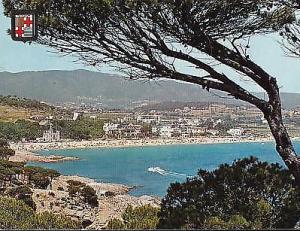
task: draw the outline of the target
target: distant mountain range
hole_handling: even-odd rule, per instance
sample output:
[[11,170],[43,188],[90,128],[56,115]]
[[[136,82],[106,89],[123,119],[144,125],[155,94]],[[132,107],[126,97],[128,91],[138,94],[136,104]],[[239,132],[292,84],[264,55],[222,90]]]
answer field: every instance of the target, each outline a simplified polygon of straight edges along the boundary
[[[40,71],[15,73],[5,72],[0,72],[0,95],[15,95],[19,97],[24,97],[52,103],[60,103],[67,102],[96,104],[110,108],[126,108],[166,102],[221,102],[239,104],[241,102],[234,100],[222,99],[214,93],[210,93],[202,89],[200,86],[168,80],[153,81],[141,80],[131,81],[119,76],[83,70],[76,70],[74,71]],[[282,93],[283,104],[287,108],[292,108],[300,105],[300,94],[288,93]]]

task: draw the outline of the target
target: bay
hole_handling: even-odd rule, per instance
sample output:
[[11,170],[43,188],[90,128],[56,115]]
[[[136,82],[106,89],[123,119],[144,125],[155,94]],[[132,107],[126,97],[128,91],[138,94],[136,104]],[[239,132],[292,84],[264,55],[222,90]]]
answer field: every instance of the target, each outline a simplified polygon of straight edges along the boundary
[[[255,156],[263,161],[283,163],[275,149],[275,144],[271,142],[267,143],[258,143],[211,144],[174,145],[118,148],[97,148],[77,149],[40,151],[39,154],[46,155],[53,155],[75,156],[81,159],[77,161],[73,161],[56,163],[29,163],[32,165],[46,167],[54,169],[65,175],[77,175],[91,178],[99,182],[119,183],[134,186],[139,186],[129,194],[137,196],[144,195],[153,195],[163,197],[166,193],[167,189],[172,182],[181,182],[185,181],[187,177],[194,176],[200,168],[210,170],[217,168],[221,163],[232,163],[234,160],[251,156]],[[300,150],[300,142],[296,142],[295,145],[299,153]]]

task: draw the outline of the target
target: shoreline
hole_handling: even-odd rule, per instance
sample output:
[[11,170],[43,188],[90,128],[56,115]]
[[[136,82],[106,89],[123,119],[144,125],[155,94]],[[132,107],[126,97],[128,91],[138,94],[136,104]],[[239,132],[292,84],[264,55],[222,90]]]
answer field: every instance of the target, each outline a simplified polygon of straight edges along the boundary
[[[57,214],[63,214],[75,220],[89,220],[91,223],[87,229],[100,229],[105,227],[110,220],[114,218],[121,219],[124,212],[129,205],[135,207],[143,205],[149,205],[153,207],[160,207],[161,198],[145,195],[137,197],[138,196],[132,196],[128,194],[132,187],[122,184],[97,182],[90,178],[73,175],[62,175],[53,179],[51,189],[33,189],[33,199],[36,205],[36,211],[40,213],[43,212],[50,211]],[[98,207],[93,207],[79,200],[75,197],[70,197],[68,190],[69,180],[78,181],[94,189],[96,194],[99,205]]]
[[[55,155],[45,156],[39,153],[39,151],[46,150],[46,151],[57,150],[67,150],[99,148],[121,148],[140,147],[157,146],[180,145],[212,144],[223,144],[246,143],[269,143],[273,141],[273,137],[249,138],[219,137],[199,137],[201,138],[196,138],[176,139],[172,138],[166,139],[161,138],[157,139],[123,139],[115,140],[117,139],[103,140],[79,141],[66,141],[47,143],[37,143],[33,142],[19,143],[11,143],[10,145],[12,149],[16,151],[16,155],[10,158],[12,161],[21,162],[34,162],[53,163],[65,161],[75,161],[80,159],[77,157],[71,157],[60,155]],[[295,141],[300,140],[300,137],[295,137],[291,140]]]
[[53,155],[45,156],[32,152],[25,150],[16,150],[15,153],[15,155],[10,157],[9,160],[9,161],[16,162],[25,162],[25,163],[29,162],[48,163],[55,163],[67,161],[72,161],[79,160],[79,158],[77,157],[72,157],[57,155]]

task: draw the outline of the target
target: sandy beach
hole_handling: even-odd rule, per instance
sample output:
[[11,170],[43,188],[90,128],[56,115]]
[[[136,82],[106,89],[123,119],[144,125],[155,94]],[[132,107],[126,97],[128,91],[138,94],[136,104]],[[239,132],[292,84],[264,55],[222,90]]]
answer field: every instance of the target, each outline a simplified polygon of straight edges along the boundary
[[[150,146],[169,145],[173,145],[204,144],[213,144],[230,143],[253,142],[259,142],[264,143],[273,141],[273,137],[257,138],[247,138],[221,137],[202,137],[198,138],[194,138],[174,139],[176,138],[168,139],[135,139],[137,140],[129,139],[115,139],[83,141],[66,141],[47,143],[28,142],[12,143],[10,144],[12,149],[16,150],[16,155],[9,160],[23,162],[31,161],[34,162],[53,162],[68,161],[77,160],[78,158],[53,155],[49,156],[42,156],[36,153],[41,150],[52,150],[73,149],[96,148],[116,148],[137,147]],[[293,140],[300,140],[296,136]]]

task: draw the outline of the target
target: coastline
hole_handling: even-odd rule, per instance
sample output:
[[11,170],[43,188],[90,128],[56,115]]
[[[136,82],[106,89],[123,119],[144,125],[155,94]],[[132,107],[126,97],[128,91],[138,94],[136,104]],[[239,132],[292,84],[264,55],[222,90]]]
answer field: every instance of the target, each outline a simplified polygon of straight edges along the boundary
[[[33,198],[37,206],[37,212],[51,211],[58,214],[64,214],[74,219],[88,220],[92,224],[87,228],[94,229],[98,229],[105,228],[110,220],[114,218],[121,219],[123,213],[129,205],[135,207],[147,204],[154,207],[160,207],[161,198],[154,196],[145,195],[141,196],[133,196],[129,194],[130,190],[134,189],[134,187],[121,184],[98,182],[87,177],[62,175],[53,180],[52,188],[46,190],[34,189]],[[45,149],[51,150],[72,149],[97,148],[115,148],[138,147],[152,146],[175,145],[208,144],[243,143],[253,143],[257,142],[264,143],[272,142],[273,138],[262,138],[248,139],[244,138],[240,139],[230,138],[214,138],[202,137],[204,138],[180,139],[157,139],[135,140],[104,140],[82,141],[70,141],[51,143],[25,143],[11,144],[11,148],[15,149],[17,158],[11,161],[16,161],[21,159],[32,162],[55,162],[67,160],[77,160],[70,157],[52,155],[48,156],[39,155],[37,151]],[[97,193],[98,201],[101,206],[97,208],[92,208],[85,204],[76,202],[68,195],[67,184],[68,180],[74,180],[82,182],[93,188]],[[54,160],[46,159],[50,157]],[[294,139],[292,140],[299,140],[299,138]]]
[[[97,182],[91,179],[85,177],[65,175],[61,175],[53,180],[51,189],[33,189],[33,199],[36,205],[36,211],[40,213],[43,212],[50,211],[57,214],[63,214],[75,220],[89,220],[91,223],[88,229],[101,229],[105,227],[110,220],[116,218],[121,219],[124,212],[129,205],[135,207],[145,205],[149,205],[153,207],[160,207],[160,198],[146,195],[138,197],[132,196],[127,193],[133,188],[122,184],[107,183]],[[68,180],[78,181],[87,185],[94,189],[100,206],[96,207],[92,207],[85,203],[80,202],[75,198],[69,197],[68,186]]]
[[30,162],[49,163],[54,163],[68,161],[72,161],[79,160],[79,158],[77,157],[70,157],[58,155],[54,155],[46,156],[40,155],[36,153],[25,150],[15,150],[15,155],[10,157],[9,160],[13,162]]
[[[56,155],[44,156],[37,153],[42,150],[58,150],[77,149],[100,148],[116,148],[139,147],[156,146],[179,145],[204,144],[220,144],[243,143],[254,143],[259,142],[264,143],[273,142],[273,137],[249,138],[219,137],[201,137],[199,138],[194,138],[176,139],[172,138],[166,139],[161,138],[157,139],[119,139],[101,140],[79,141],[66,141],[47,143],[25,142],[27,143],[10,143],[11,148],[16,151],[16,155],[10,158],[11,161],[24,162],[37,162],[52,163],[64,161],[75,161],[80,158],[74,157],[69,157],[60,155]],[[295,137],[292,141],[299,140],[299,137]]]

